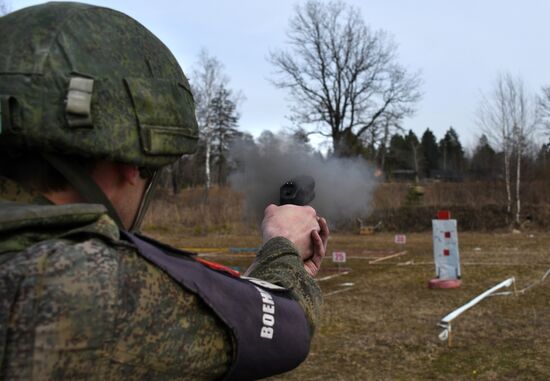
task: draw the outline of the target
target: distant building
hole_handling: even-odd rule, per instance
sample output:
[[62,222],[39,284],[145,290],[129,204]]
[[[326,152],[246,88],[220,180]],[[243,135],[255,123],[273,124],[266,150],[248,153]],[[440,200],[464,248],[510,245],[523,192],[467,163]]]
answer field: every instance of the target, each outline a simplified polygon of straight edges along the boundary
[[434,180],[453,182],[462,182],[464,179],[462,173],[456,172],[458,171],[433,169],[434,170],[430,170],[430,172],[429,177]]
[[417,178],[417,173],[415,170],[409,169],[397,169],[391,171],[391,179],[395,181],[402,181],[406,182],[415,181]]

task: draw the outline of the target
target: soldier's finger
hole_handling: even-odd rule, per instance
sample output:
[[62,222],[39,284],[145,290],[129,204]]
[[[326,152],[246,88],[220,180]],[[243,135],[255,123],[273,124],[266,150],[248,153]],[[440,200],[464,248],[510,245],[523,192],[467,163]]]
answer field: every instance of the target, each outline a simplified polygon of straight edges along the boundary
[[320,235],[323,242],[324,248],[326,252],[326,250],[330,233],[326,219],[322,217],[319,217],[318,222],[320,226]]
[[313,255],[310,259],[317,268],[319,268],[322,260],[325,254],[325,246],[322,239],[317,231],[313,231],[311,235],[311,236],[313,243]]
[[311,260],[307,260],[309,261],[304,262],[304,268],[307,273],[311,276],[314,277],[317,275],[319,269]]

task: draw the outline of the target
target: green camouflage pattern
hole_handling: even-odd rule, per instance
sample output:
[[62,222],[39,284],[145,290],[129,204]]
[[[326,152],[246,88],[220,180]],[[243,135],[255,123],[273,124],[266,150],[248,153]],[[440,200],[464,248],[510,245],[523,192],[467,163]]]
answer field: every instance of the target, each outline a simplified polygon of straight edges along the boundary
[[321,292],[315,280],[304,270],[303,263],[294,245],[288,240],[281,237],[268,241],[261,249],[254,265],[248,276],[264,280],[291,290],[292,298],[298,301],[304,310],[311,330],[311,334],[313,334],[320,318],[321,306],[323,301]]
[[40,194],[31,190],[26,189],[19,184],[5,177],[0,176],[0,193],[3,199],[9,201],[15,201],[27,203],[44,204],[48,204],[51,203]]
[[[103,206],[90,204],[48,205],[18,203],[0,194],[0,226],[0,379],[13,380],[211,380],[220,378],[229,368],[233,360],[235,342],[229,330],[201,300],[181,287],[162,271],[142,258],[130,244],[119,240],[119,229],[106,214]],[[305,272],[300,257],[291,243],[283,238],[274,238],[263,247],[251,276],[292,288],[292,294],[301,304],[313,329],[317,323],[321,294],[314,280]],[[19,193],[20,200],[29,200],[30,194]]]
[[[128,16],[110,9],[78,3],[60,2],[29,7],[0,17],[0,103],[2,118],[0,133],[0,149],[30,150],[79,155],[155,168],[164,166],[178,159],[181,155],[194,152],[197,144],[198,130],[194,109],[194,103],[189,84],[176,60],[167,47],[142,25]],[[70,78],[94,79],[90,115],[76,115],[66,110]],[[69,120],[87,120],[89,116],[91,124],[70,125]]]

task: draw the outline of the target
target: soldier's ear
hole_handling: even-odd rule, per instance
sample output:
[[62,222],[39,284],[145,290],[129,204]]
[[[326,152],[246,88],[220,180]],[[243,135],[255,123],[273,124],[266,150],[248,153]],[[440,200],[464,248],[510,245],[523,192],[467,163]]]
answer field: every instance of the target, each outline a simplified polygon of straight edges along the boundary
[[117,163],[117,170],[122,181],[125,183],[132,185],[136,185],[141,179],[139,169],[136,165]]

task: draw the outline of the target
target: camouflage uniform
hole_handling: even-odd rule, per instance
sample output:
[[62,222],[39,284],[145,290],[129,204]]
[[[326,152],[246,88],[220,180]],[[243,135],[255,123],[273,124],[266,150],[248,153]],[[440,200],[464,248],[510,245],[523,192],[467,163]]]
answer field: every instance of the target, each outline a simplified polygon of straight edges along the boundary
[[[5,178],[0,178],[0,379],[21,380],[91,379],[100,380],[119,379],[130,380],[215,379],[223,376],[235,359],[236,342],[231,332],[220,319],[200,298],[184,289],[163,271],[140,256],[133,245],[120,239],[120,225],[109,204],[86,190],[87,183],[71,178],[87,175],[75,166],[68,169],[56,167],[89,203],[55,206],[39,194]],[[195,150],[197,140],[197,125],[194,113],[194,103],[188,82],[175,59],[164,45],[141,25],[123,14],[108,9],[75,3],[50,3],[24,9],[0,18],[0,152],[40,152],[53,166],[59,153],[126,163],[156,170]],[[291,289],[290,294],[303,308],[312,332],[317,321],[321,299],[319,287],[305,271],[296,248],[282,237],[267,242],[258,254],[257,264],[250,275]]]
[[[0,334],[0,378],[14,380],[94,379],[157,380],[198,379],[211,380],[221,377],[231,364],[235,341],[226,327],[198,297],[184,290],[162,271],[139,256],[131,245],[119,239],[119,230],[100,205],[78,204],[60,206],[16,203],[11,201],[40,201],[38,197],[22,190],[4,178],[0,183]],[[250,275],[293,289],[293,295],[303,307],[312,328],[316,326],[321,296],[315,281],[304,271],[302,263],[293,245],[282,237],[268,242],[258,254],[258,264]]]

